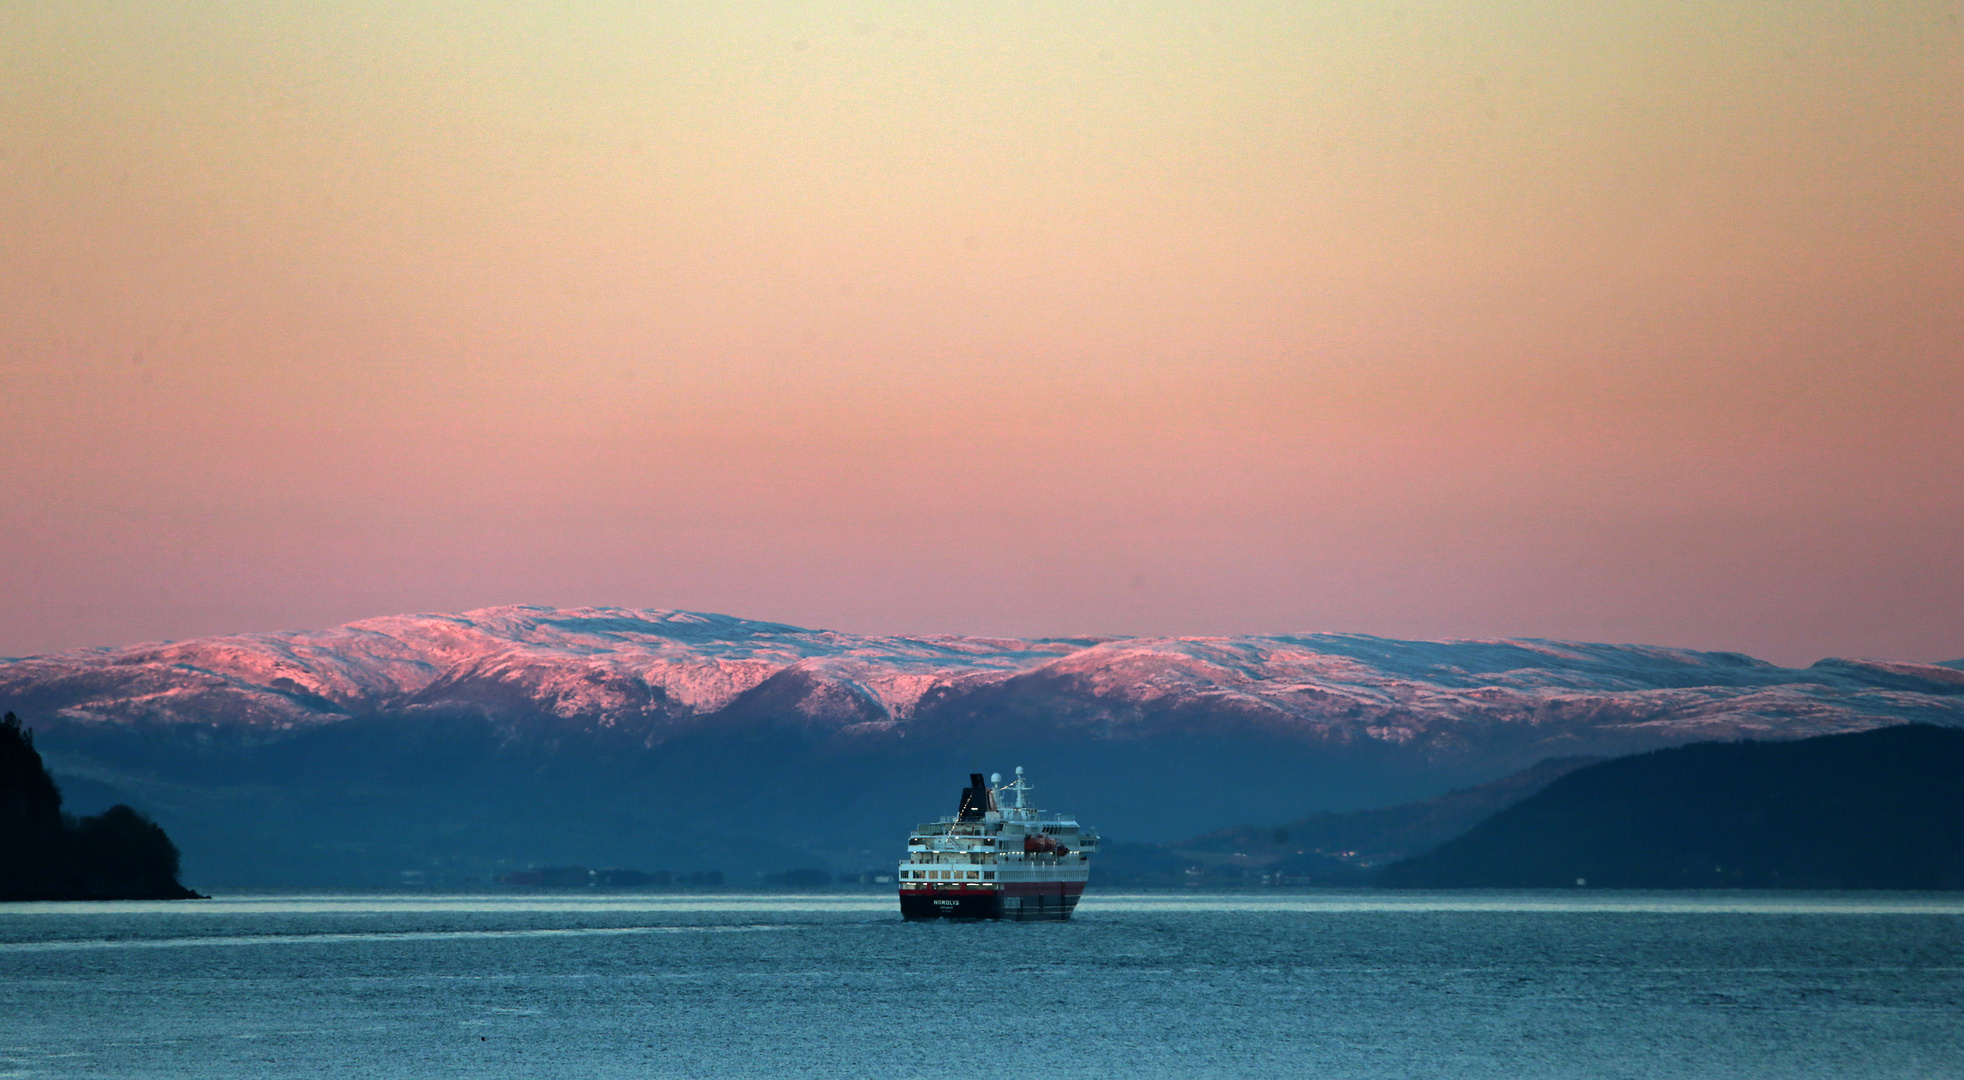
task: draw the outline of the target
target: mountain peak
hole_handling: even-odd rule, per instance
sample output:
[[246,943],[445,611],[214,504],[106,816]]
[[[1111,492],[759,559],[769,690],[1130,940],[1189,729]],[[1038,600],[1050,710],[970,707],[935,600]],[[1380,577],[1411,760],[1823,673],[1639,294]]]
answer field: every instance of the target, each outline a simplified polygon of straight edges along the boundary
[[644,729],[650,738],[705,722],[782,674],[768,699],[811,724],[898,723],[896,738],[925,706],[961,699],[990,716],[1028,705],[1027,686],[1078,702],[1064,712],[1090,724],[1150,714],[1206,716],[1209,723],[1251,723],[1296,739],[1417,743],[1448,751],[1503,728],[1550,738],[1574,725],[1703,737],[1823,732],[1951,714],[1964,677],[1952,668],[1885,661],[1828,660],[1798,672],[1734,653],[1540,639],[1412,641],[1345,633],[1033,639],[949,635],[871,636],[684,610],[508,605],[467,611],[384,616],[317,631],[244,634],[0,661],[0,692],[8,702],[89,721],[197,722],[279,728],[391,713],[462,713]]

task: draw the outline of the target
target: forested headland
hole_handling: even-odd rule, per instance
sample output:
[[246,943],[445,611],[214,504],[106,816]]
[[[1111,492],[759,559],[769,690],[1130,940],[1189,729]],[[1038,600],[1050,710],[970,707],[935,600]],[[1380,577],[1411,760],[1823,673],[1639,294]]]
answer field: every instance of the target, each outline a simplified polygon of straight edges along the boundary
[[0,901],[59,900],[190,899],[200,896],[179,883],[179,852],[161,828],[127,805],[116,805],[97,815],[78,818],[61,812],[61,795],[33,743],[32,734],[11,711],[0,718]]

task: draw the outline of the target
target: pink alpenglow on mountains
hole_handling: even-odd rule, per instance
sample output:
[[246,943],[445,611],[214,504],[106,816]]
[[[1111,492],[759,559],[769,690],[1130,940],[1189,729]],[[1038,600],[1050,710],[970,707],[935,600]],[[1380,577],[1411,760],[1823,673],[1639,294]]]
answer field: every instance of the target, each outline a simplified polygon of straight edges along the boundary
[[1030,640],[949,636],[871,637],[682,611],[510,606],[461,613],[384,616],[323,631],[237,635],[0,661],[0,701],[20,713],[84,725],[214,725],[276,732],[386,715],[478,715],[516,722],[633,732],[648,746],[740,716],[793,727],[813,738],[900,738],[1027,709],[1031,700],[1066,701],[1051,721],[1084,736],[1117,739],[1153,734],[1258,732],[1304,743],[1385,744],[1435,757],[1474,752],[1497,737],[1529,755],[1566,749],[1580,737],[1636,746],[1715,738],[1789,738],[1914,720],[1964,724],[1964,671],[1957,666],[1840,659],[1791,670],[1738,654],[1537,640],[1414,642],[1345,634]]

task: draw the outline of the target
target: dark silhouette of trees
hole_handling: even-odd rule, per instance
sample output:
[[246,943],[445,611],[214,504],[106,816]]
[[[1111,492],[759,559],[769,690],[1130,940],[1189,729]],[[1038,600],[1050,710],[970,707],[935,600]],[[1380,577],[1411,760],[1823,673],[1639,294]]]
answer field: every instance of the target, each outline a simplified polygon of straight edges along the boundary
[[179,853],[162,829],[126,805],[117,805],[98,815],[76,819],[61,812],[61,796],[33,744],[32,735],[11,711],[0,717],[0,900],[101,899],[181,899],[199,896],[178,883]]

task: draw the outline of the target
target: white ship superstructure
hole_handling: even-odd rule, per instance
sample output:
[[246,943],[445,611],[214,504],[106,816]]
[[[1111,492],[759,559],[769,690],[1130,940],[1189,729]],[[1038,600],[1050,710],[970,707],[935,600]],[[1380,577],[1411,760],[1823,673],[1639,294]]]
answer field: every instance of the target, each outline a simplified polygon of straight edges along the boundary
[[[1067,920],[1087,884],[1090,854],[1096,851],[1097,836],[1068,815],[1047,814],[1029,804],[1030,786],[1020,765],[1011,784],[1002,785],[1001,775],[972,774],[957,814],[915,827],[908,840],[908,858],[899,865],[899,893],[903,916],[910,920],[944,918],[968,919]],[[1009,806],[1003,807],[998,793],[1013,797]]]

